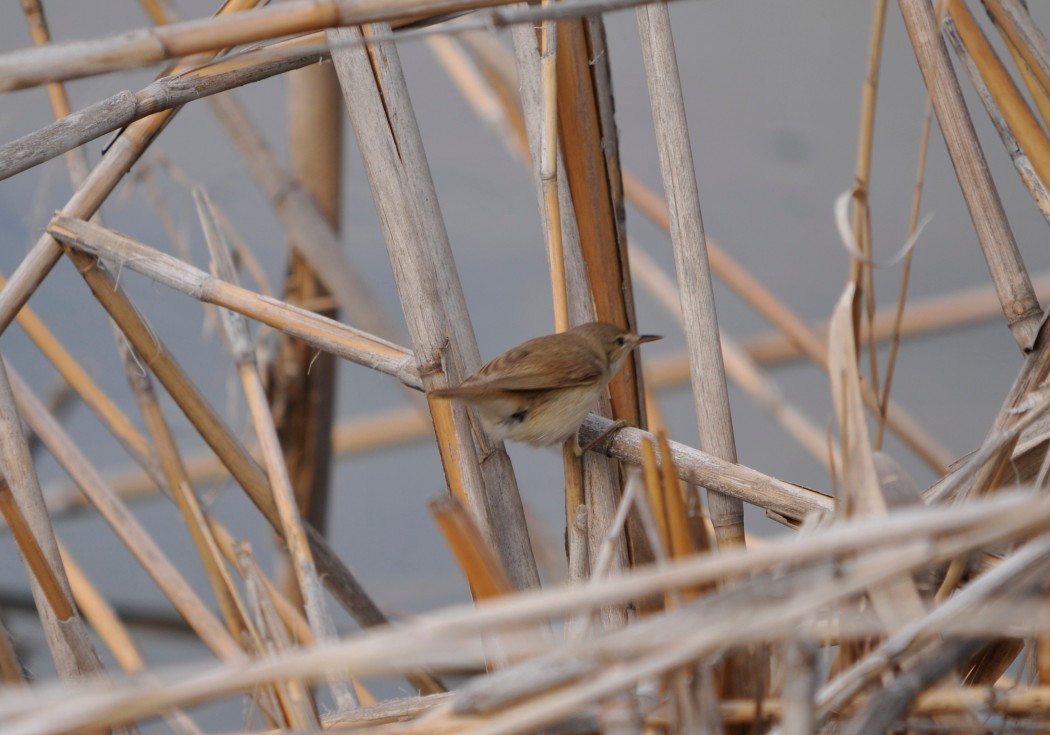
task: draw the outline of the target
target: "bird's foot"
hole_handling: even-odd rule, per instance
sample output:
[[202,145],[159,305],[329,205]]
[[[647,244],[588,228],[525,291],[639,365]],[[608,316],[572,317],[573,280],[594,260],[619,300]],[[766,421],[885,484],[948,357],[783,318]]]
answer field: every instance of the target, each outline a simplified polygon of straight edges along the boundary
[[575,438],[576,455],[581,456],[586,452],[600,445],[602,454],[607,454],[615,434],[624,428],[631,427],[631,423],[623,419],[620,419],[613,422],[611,426],[593,439],[585,446],[580,449],[578,434]]

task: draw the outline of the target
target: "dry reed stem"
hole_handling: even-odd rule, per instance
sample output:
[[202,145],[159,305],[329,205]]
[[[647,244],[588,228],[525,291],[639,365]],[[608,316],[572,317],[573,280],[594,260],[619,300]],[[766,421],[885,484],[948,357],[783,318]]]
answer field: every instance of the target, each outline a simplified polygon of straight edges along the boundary
[[[689,557],[697,553],[691,531],[688,525],[688,516],[683,496],[681,483],[671,457],[667,436],[665,432],[660,432],[657,436],[660,460],[662,505],[667,515],[669,535],[668,557],[678,559]],[[687,600],[695,596],[698,591],[685,591],[684,596]]]
[[488,599],[513,592],[514,587],[506,571],[485,542],[472,518],[458,499],[450,496],[445,496],[429,501],[428,507],[445,540],[470,586],[474,600]]
[[1031,579],[1045,568],[1050,550],[1050,540],[1044,536],[1029,543],[1009,556],[996,567],[978,578],[968,586],[921,618],[916,619],[887,639],[850,669],[823,686],[817,698],[820,721],[825,722],[830,716],[866,687],[876,682],[883,673],[928,642],[937,638],[937,632],[948,622],[973,614],[982,602],[1004,593],[1009,586],[1018,584],[1018,580]]
[[283,4],[257,9],[248,16],[237,18],[226,15],[197,19],[125,32],[102,39],[56,43],[44,48],[21,49],[0,54],[0,93],[55,81],[74,79],[218,50],[328,28],[391,21],[410,16],[441,15],[502,4],[502,0],[402,0],[367,3],[332,0],[292,0]]
[[[977,93],[1018,173],[1043,215],[1044,219],[1050,220],[1050,193],[1033,166],[1032,162],[1022,149],[999,108],[991,91],[981,75],[974,58],[967,49],[951,17],[944,22],[943,34],[952,45]],[[1030,94],[1046,95],[1033,79],[1034,85],[1029,87]],[[1016,52],[1012,52],[1023,69],[1027,69],[1025,62]],[[1021,71],[1026,80],[1031,80],[1031,75]],[[1033,277],[1033,286],[1039,296],[1037,283]],[[1019,95],[1019,91],[1015,87],[1013,91]],[[1005,74],[1005,69],[999,68]]]
[[60,572],[52,568],[41,547],[20,510],[8,483],[0,477],[0,511],[9,528],[31,576],[37,581],[44,598],[60,622],[68,622],[75,614],[71,598],[66,596],[59,578]]
[[[687,348],[689,353],[694,404],[701,445],[706,451],[730,462],[737,460],[714,302],[710,269],[676,56],[674,50],[668,11],[664,3],[637,8],[637,16],[664,188],[670,207],[668,214]],[[730,547],[744,544],[743,506],[738,498],[726,498],[715,491],[708,499],[719,547]]]
[[[67,601],[73,598],[63,569],[54,532],[44,504],[36,474],[22,428],[5,362],[0,358],[0,469],[5,483],[11,490],[32,536],[45,555],[51,578],[57,579]],[[59,677],[69,679],[103,671],[103,667],[82,619],[75,613],[61,618],[47,601],[47,594],[34,574],[30,574],[29,579],[32,593],[38,609],[45,636]]]
[[118,339],[121,344],[121,355],[125,362],[125,371],[145,422],[157,448],[157,454],[166,477],[170,495],[180,512],[214,593],[228,630],[238,641],[243,623],[242,607],[236,587],[225,566],[187,473],[169,426],[164,417],[148,374],[141,370],[141,357],[132,354],[130,347]]
[[205,644],[222,660],[239,661],[245,659],[241,649],[214,615],[200,599],[173,564],[129,511],[111,491],[81,451],[43,406],[20,377],[7,366],[21,414],[59,462],[89,497],[98,511]]
[[[151,370],[245,491],[271,524],[279,530],[280,525],[265,476],[262,471],[202,396],[170,353],[110,276],[93,257],[70,249],[67,254],[71,257],[96,297],[147,362]],[[321,535],[311,528],[307,528],[310,544],[326,584],[333,595],[363,626],[385,623],[385,617]],[[441,685],[424,673],[412,673],[410,678],[422,691],[442,691]]]
[[[543,121],[538,158],[539,164],[539,186],[541,190],[541,209],[551,277],[555,331],[562,332],[570,328],[569,305],[561,224],[558,181],[559,167],[558,104],[557,57],[557,22],[545,21],[538,32],[540,47],[540,72],[542,92],[542,108]],[[575,510],[576,506],[582,502],[582,497],[577,497],[577,503],[569,505],[570,498],[566,495],[567,509]]]
[[[962,40],[1007,126],[1033,167],[1041,182],[1050,182],[1050,140],[969,10],[960,0],[950,0],[949,5],[951,16]],[[1046,205],[1045,186],[1041,197],[1032,191],[1034,197]]]
[[[542,123],[538,156],[538,181],[541,219],[548,259],[552,292],[555,332],[567,331],[572,325],[562,229],[562,214],[560,205],[559,174],[564,175],[558,164],[560,150],[558,131],[557,23],[545,20],[538,32],[540,51],[540,80],[542,91]],[[566,529],[572,528],[578,509],[585,503],[582,472],[583,465],[576,457],[575,437],[561,448],[565,482],[564,488]],[[579,567],[579,561],[568,558],[569,567]],[[566,547],[567,554],[578,547]],[[550,5],[549,0],[544,0],[544,5]],[[590,523],[587,528],[590,535]]]
[[1033,22],[1024,3],[1017,0],[986,0],[983,4],[987,12],[1001,32],[1024,59],[1030,72],[1036,77],[1045,92],[1050,92],[1050,43]]
[[[394,270],[398,273],[397,286],[425,387],[443,387],[467,376],[480,366],[480,358],[422,144],[395,47],[387,41],[370,46],[340,49],[332,53],[368,175]],[[510,461],[501,445],[490,445],[486,436],[479,436],[485,461],[481,464],[466,409],[449,401],[430,401],[444,471],[452,493],[463,492],[488,542],[495,548],[518,589],[538,586],[539,578]],[[361,34],[356,30],[330,31],[333,40],[354,39]]]
[[[735,340],[730,339],[724,333],[719,336],[726,373],[762,408],[777,421],[781,428],[815,459],[826,467],[828,458],[824,434],[804,413],[786,400],[774,382],[763,375],[760,369]],[[633,275],[650,294],[681,327],[683,321],[677,285],[646,252],[632,243],[629,249]],[[683,382],[691,380],[688,352],[680,362]],[[653,377],[653,362],[647,362],[646,379]]]
[[[792,309],[749,273],[724,250],[709,241],[707,247],[711,268],[722,280],[765,318],[774,325],[808,358],[826,371],[828,358],[825,342]],[[887,411],[887,425],[932,469],[940,475],[955,457],[895,402],[890,401]],[[624,185],[628,198],[650,219],[668,231],[670,225],[666,205],[662,199],[634,177],[624,172]],[[864,383],[862,388],[865,405],[877,415],[879,408],[878,397],[868,384]]]
[[[245,582],[246,594],[251,610],[245,612],[246,634],[258,658],[271,657],[302,643],[297,639],[293,642],[269,592],[268,581],[256,562],[248,542],[243,540],[237,543],[235,564]],[[272,703],[267,714],[272,719],[279,719],[283,716],[293,730],[317,731],[319,725],[316,704],[308,687],[301,680],[289,679],[275,683],[271,689],[260,693],[264,703]]]
[[419,389],[421,385],[411,352],[383,340],[314,313],[224,282],[171,256],[162,253],[120,234],[81,220],[72,220],[59,215],[48,229],[67,244],[99,257],[103,257],[207,303],[211,303],[245,315],[292,335],[324,350],[394,376],[410,387]]
[[[280,520],[280,534],[286,543],[306,614],[317,643],[322,644],[336,640],[335,626],[324,601],[323,592],[297,503],[257,365],[247,323],[242,315],[223,309],[220,314],[228,346],[239,373],[256,436],[259,441],[275,508]],[[218,230],[208,195],[201,189],[196,189],[194,197],[215,271],[226,280],[237,286],[237,275],[227,246]],[[355,706],[357,702],[352,689],[342,682],[331,678],[328,684],[339,707]]]
[[[732,496],[798,522],[811,512],[831,513],[835,505],[834,499],[826,495],[770,477],[739,464],[733,464],[675,442],[670,442],[672,459],[682,480]],[[602,452],[628,463],[641,465],[641,442],[643,438],[653,439],[651,434],[627,426],[617,432]],[[596,438],[612,426],[612,421],[591,414],[580,429],[580,441],[584,444]]]
[[17,687],[26,685],[26,677],[17,653],[16,653],[12,637],[6,626],[0,621],[0,681],[9,686],[9,691],[15,691]]
[[[59,550],[74,598],[85,619],[104,643],[123,671],[133,674],[146,671],[146,664],[126,627],[110,604],[94,585],[66,548],[59,541]],[[201,732],[183,710],[175,710],[162,715],[174,732],[189,735]]]
[[[336,456],[343,457],[384,450],[433,437],[431,423],[412,408],[401,408],[381,411],[361,417],[341,420],[333,429],[333,451]],[[187,480],[194,487],[228,480],[230,476],[223,463],[208,450],[185,454],[183,462]],[[157,490],[157,484],[139,468],[106,472],[107,483],[117,495],[126,500],[153,495]],[[58,518],[63,514],[84,507],[84,502],[80,493],[65,482],[44,487],[44,495],[52,518]],[[258,456],[256,447],[251,449],[253,456]]]
[[671,541],[668,514],[661,482],[660,467],[657,462],[655,443],[647,438],[643,438],[641,442],[641,465],[643,473],[644,482],[657,536],[658,543],[654,543],[654,551],[664,557],[668,557],[671,546]]
[[[1002,314],[993,286],[987,285],[962,289],[930,297],[910,299],[901,319],[899,331],[902,339],[954,329],[997,318]],[[804,355],[783,333],[771,333],[742,341],[741,345],[750,357],[761,365],[798,359]],[[872,324],[862,326],[861,338],[866,341],[870,339],[867,330],[872,330],[875,341],[881,343],[893,337],[897,306],[877,311]],[[1050,298],[1050,273],[1042,272],[1033,276],[1033,285],[1040,303]],[[820,338],[826,338],[827,322],[813,323],[807,327]],[[652,370],[661,358],[651,358],[647,363],[647,370]]]
[[[579,504],[587,505],[587,556],[591,565],[595,564],[616,513],[616,499],[620,491],[620,481],[616,466],[598,457],[586,455],[576,462],[567,448],[563,450],[566,483],[566,527],[575,522]],[[551,124],[544,97],[550,85],[544,86],[543,77],[545,68],[536,33],[530,27],[518,26],[511,30],[521,90],[508,91],[507,98],[517,99],[525,114],[519,130],[524,130],[526,137],[520,148],[530,153],[533,180],[536,184],[541,222],[548,222],[551,216],[544,204],[543,172],[544,132]],[[560,222],[545,226],[560,226],[561,233],[570,322],[576,324],[597,320],[595,298],[581,241],[580,223],[576,215],[565,154],[566,140],[559,140],[559,164],[556,168]],[[619,626],[625,622],[625,610],[609,608],[602,612],[606,625]],[[615,549],[616,568],[625,568],[631,563],[628,544],[616,544]],[[610,401],[604,395],[599,398],[598,411],[604,414],[611,414]],[[638,554],[640,563],[647,557],[644,550]],[[576,487],[582,472],[582,491]],[[577,566],[578,562],[570,558],[569,565]],[[565,106],[566,100],[559,100],[559,107]],[[515,115],[517,107],[508,111]]]
[[[91,172],[62,209],[63,214],[87,219],[94,215],[122,178],[177,112],[177,107],[137,121],[127,126],[122,133],[107,149],[107,154]],[[5,329],[62,255],[62,249],[50,235],[45,233],[37,242],[23,260],[0,292],[0,333]],[[231,0],[222,5],[218,14],[237,12],[255,4],[259,0]],[[188,69],[202,61],[204,57],[192,57],[170,70],[175,72]],[[51,47],[38,49],[46,52]]]
[[[336,412],[337,362],[329,353],[320,354],[295,340],[282,337],[277,355],[267,368],[270,398],[285,459],[302,516],[323,533],[328,527],[328,513],[333,452],[332,431]],[[339,232],[342,191],[342,111],[339,104],[340,90],[334,69],[329,65],[318,65],[289,74],[289,142],[293,178],[301,182],[335,232]],[[301,306],[330,297],[317,272],[297,251],[292,236],[284,291],[286,300]],[[335,303],[329,309],[314,309],[333,319],[339,319]]]
[[[252,577],[252,583],[260,585],[292,638],[300,645],[307,646],[312,645],[314,641],[312,630],[298,607],[289,601],[265,575],[251,564],[244,564],[245,558],[243,546],[248,542],[235,540],[227,529],[213,518],[209,516],[207,520],[212,533],[223,555],[238,571],[243,580]],[[249,626],[251,622],[250,616],[244,616]],[[248,552],[247,557],[252,557]]]
[[[556,112],[564,175],[577,237],[570,238],[570,247],[579,249],[584,277],[581,298],[589,318],[637,329],[628,260],[619,166],[619,145],[615,123],[612,118],[612,92],[609,80],[609,56],[604,47],[604,23],[600,17],[561,21],[556,24],[559,50],[556,64],[558,104]],[[638,377],[639,356],[632,352],[609,384],[613,416],[644,427],[644,407]],[[547,64],[546,56],[541,54],[541,65]]]
[[367,283],[352,268],[343,251],[338,233],[309,191],[281,165],[243,108],[232,95],[223,95],[209,100],[210,107],[222,124],[280,220],[298,253],[304,256],[344,313],[344,318],[365,330],[387,339],[396,339],[401,332],[386,316]]
[[[568,706],[603,696],[632,682],[717,649],[731,640],[744,640],[753,635],[798,635],[795,623],[829,601],[847,597],[913,567],[931,564],[966,550],[1050,529],[1050,503],[1044,497],[1004,493],[996,498],[956,508],[923,508],[825,530],[811,537],[771,543],[767,548],[693,558],[658,569],[638,571],[578,588],[529,593],[492,601],[477,608],[465,606],[419,618],[392,629],[367,632],[337,646],[293,653],[274,662],[255,662],[234,671],[216,670],[158,686],[140,682],[113,692],[62,692],[63,706],[42,708],[38,697],[10,732],[54,732],[73,723],[86,724],[142,716],[158,708],[214,697],[281,677],[315,677],[331,669],[346,672],[382,671],[437,659],[454,666],[485,655],[474,642],[480,636],[531,621],[674,587],[748,575],[816,562],[817,570],[804,568],[787,574],[784,590],[766,578],[752,588],[747,604],[754,605],[748,619],[722,621],[732,597],[645,621],[622,631],[551,654],[577,663],[574,676],[605,669],[603,662],[613,650],[635,658],[633,663],[530,700],[525,708],[513,707],[478,724],[480,732],[490,731],[501,723],[515,731],[540,713],[545,722],[579,710]],[[831,558],[839,559],[836,576],[819,571]],[[1015,555],[1014,569],[1031,569],[1030,558]],[[1049,542],[1044,535],[1039,542],[1044,549]],[[698,626],[697,615],[709,623]]]
[[980,147],[932,11],[927,0],[899,0],[901,11],[938,118],[954,167],[1007,321],[1015,340],[1022,351],[1027,352],[1035,341],[1042,315],[1028,276]]
[[[592,561],[589,549],[589,540],[591,535],[589,527],[589,509],[584,503],[578,507],[572,524],[566,528],[565,555],[567,559],[567,571],[566,580],[569,584],[582,585],[589,579]],[[580,640],[590,635],[592,627],[598,624],[597,617],[589,612],[580,612],[571,615],[566,619],[563,637],[565,641],[570,642]]]
[[[885,0],[878,0],[874,3],[870,37],[868,58],[862,90],[857,150],[852,197],[854,206],[852,227],[853,237],[864,257],[871,261],[873,248],[871,228],[869,190],[870,186],[871,164],[878,82],[881,65],[882,41],[884,33],[886,4]],[[854,306],[854,329],[859,333],[861,320],[860,298],[865,296],[866,316],[869,322],[874,318],[875,308],[873,276],[873,269],[851,254],[850,263],[850,280],[854,283],[857,302]],[[869,343],[870,377],[873,386],[879,387],[878,356],[873,343]],[[881,445],[881,427],[875,445]],[[883,395],[889,397],[888,388]]]

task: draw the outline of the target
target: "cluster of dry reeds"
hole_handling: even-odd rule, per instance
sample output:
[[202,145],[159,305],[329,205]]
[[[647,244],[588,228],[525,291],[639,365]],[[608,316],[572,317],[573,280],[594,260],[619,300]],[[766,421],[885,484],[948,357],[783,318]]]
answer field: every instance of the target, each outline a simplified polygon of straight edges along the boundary
[[[75,191],[0,291],[0,324],[18,323],[139,465],[146,480],[104,476],[11,366],[0,363],[0,509],[28,567],[39,618],[61,682],[27,684],[10,640],[0,634],[0,722],[6,734],[130,731],[159,717],[175,733],[201,732],[188,710],[197,703],[239,698],[252,703],[247,730],[415,732],[883,732],[894,728],[981,732],[1050,728],[1050,644],[1046,590],[1050,572],[1050,502],[1038,491],[1046,484],[1050,356],[1043,316],[976,138],[947,49],[951,46],[1040,210],[1049,217],[1050,46],[1019,0],[983,2],[1037,111],[1032,111],[963,0],[899,2],[930,97],[990,269],[995,294],[905,309],[906,274],[897,308],[875,317],[867,188],[885,3],[876,0],[855,187],[839,204],[839,226],[854,267],[824,337],[705,237],[667,8],[660,3],[636,7],[667,205],[620,166],[601,11],[638,2],[567,2],[505,7],[495,0],[224,1],[214,18],[177,22],[161,2],[141,1],[157,26],[109,38],[51,45],[39,0],[21,1],[37,47],[0,53],[0,91],[46,84],[58,122],[0,148],[0,176],[6,178],[65,153]],[[475,430],[466,407],[422,396],[473,373],[480,360],[394,41],[399,35],[429,33],[428,40],[477,112],[496,124],[533,174],[550,259],[556,327],[597,319],[633,326],[632,282],[652,291],[685,331],[687,355],[652,372],[649,386],[689,378],[703,451],[666,440],[635,363],[618,375],[600,412],[655,430],[622,429],[599,454],[565,455],[568,585],[544,589],[506,450]],[[392,623],[323,537],[327,468],[339,450],[426,435],[432,423],[450,495],[430,507],[479,603]],[[193,192],[212,260],[212,273],[103,225],[97,211],[184,104],[210,104],[233,136],[293,245],[281,299],[239,285],[241,272],[264,285],[251,251],[203,188]],[[1024,358],[1021,370],[982,446],[964,459],[952,456],[890,397],[896,347],[902,335],[945,324],[937,308],[963,321],[989,308],[999,306]],[[33,443],[47,447],[217,660],[193,672],[148,670],[124,623],[56,539],[34,466]],[[118,282],[116,270],[138,273],[218,309],[255,431],[250,447],[228,427]],[[362,152],[410,335],[404,347],[341,250],[337,227],[339,163],[311,140],[326,139],[341,114],[340,91]],[[112,321],[141,417],[126,416],[24,304],[62,257],[70,259]],[[827,494],[737,465],[726,388],[728,374],[830,472]],[[194,486],[215,474],[229,476],[284,541],[294,585],[277,585],[199,499]],[[412,410],[353,431],[334,431],[330,395],[336,356],[387,374],[412,394]],[[216,600],[209,606],[133,515],[127,503],[142,488],[163,490],[189,531]],[[292,71],[294,172],[285,169],[226,90]],[[828,372],[839,438],[829,438],[771,385],[760,365],[794,352]],[[776,341],[741,346],[720,338],[713,307],[712,271],[782,332]],[[154,83],[73,112],[64,93],[64,80],[168,62]],[[624,203],[630,201],[671,235],[677,281],[627,243]],[[212,457],[184,457],[157,398],[160,390],[172,398],[210,448]],[[925,493],[879,448],[888,430],[941,476]],[[745,541],[742,504],[751,503],[797,531],[773,543]],[[376,702],[359,678],[402,675],[419,696]],[[284,337],[280,358],[260,366],[246,320],[278,330]],[[121,129],[100,163],[90,170],[78,146]],[[339,638],[328,607],[334,599],[360,624],[362,632]],[[583,445],[610,425],[593,414],[580,430]],[[104,645],[128,675],[104,671],[97,646]],[[888,367],[878,365],[876,343],[892,339]],[[323,716],[316,697],[323,688],[336,708]],[[490,32],[509,25],[513,52]],[[911,232],[919,227],[921,162]],[[873,357],[862,378],[858,345]]]

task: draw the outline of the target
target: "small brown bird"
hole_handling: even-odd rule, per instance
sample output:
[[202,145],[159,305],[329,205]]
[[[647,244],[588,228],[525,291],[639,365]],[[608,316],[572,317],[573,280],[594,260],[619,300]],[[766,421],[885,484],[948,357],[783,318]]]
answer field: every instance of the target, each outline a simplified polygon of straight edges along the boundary
[[639,335],[608,323],[591,322],[563,332],[529,340],[493,359],[458,386],[433,390],[430,396],[456,398],[474,407],[486,432],[494,439],[521,441],[537,446],[557,445],[574,436],[604,389],[630,352],[642,343],[661,339],[656,335]]

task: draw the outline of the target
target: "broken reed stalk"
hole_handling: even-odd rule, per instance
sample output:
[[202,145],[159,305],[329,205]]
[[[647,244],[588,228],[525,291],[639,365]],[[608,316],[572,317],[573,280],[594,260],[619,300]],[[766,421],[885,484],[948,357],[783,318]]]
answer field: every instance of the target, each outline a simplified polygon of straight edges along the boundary
[[454,496],[442,496],[429,502],[428,507],[447,544],[457,561],[470,587],[473,598],[479,600],[491,598],[510,593],[515,589],[501,563],[486,543],[468,511]]
[[[228,346],[240,377],[255,432],[260,444],[274,505],[280,520],[281,532],[291,557],[293,572],[298,583],[306,614],[314,634],[315,642],[323,644],[337,640],[334,624],[323,599],[323,592],[297,503],[255,358],[254,350],[247,323],[242,315],[224,309],[220,314]],[[197,188],[194,197],[215,271],[223,278],[236,285],[237,275],[228,249],[220,234],[206,193]],[[355,706],[357,701],[351,689],[342,682],[330,679],[329,686],[339,707]]]
[[1023,352],[1029,350],[1035,341],[1042,315],[1030,281],[979,144],[931,7],[926,0],[899,0],[899,5],[922,73],[933,104],[965,200],[1009,326],[1016,342]]
[[[248,608],[245,620],[245,636],[258,657],[268,657],[290,649],[292,645],[289,633],[277,610],[262,572],[252,553],[250,544],[245,539],[237,543],[234,564],[244,580]],[[319,726],[316,701],[306,683],[298,679],[289,679],[274,683],[269,691],[263,690],[258,698],[268,720],[293,730],[316,730]]]
[[38,582],[42,595],[59,620],[63,622],[67,621],[75,615],[72,600],[66,596],[59,578],[60,572],[51,567],[33,533],[21,512],[10,488],[6,481],[0,479],[0,511],[10,530],[14,540],[32,577]]

